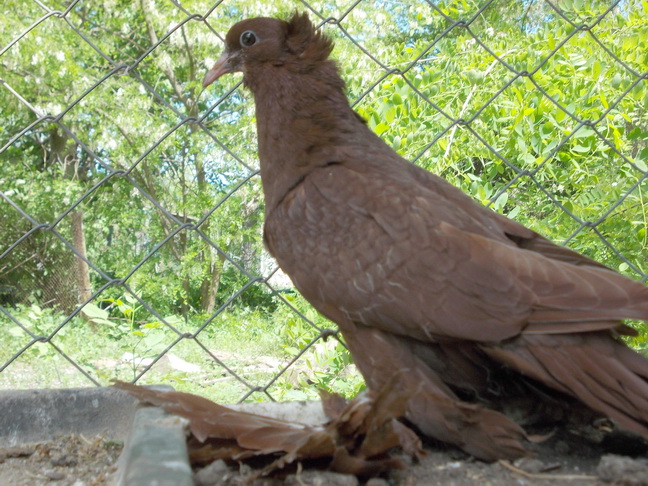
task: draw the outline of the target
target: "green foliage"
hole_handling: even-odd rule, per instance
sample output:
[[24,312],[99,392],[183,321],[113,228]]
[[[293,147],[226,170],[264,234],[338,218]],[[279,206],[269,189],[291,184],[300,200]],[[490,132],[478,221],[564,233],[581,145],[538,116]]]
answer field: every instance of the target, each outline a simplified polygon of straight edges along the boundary
[[[570,238],[569,246],[634,277],[645,275],[647,209],[645,201],[648,134],[648,85],[624,66],[642,74],[648,70],[648,25],[645,21],[645,4],[627,1],[619,15],[608,15],[592,31],[601,44],[610,49],[616,60],[585,32],[574,34],[572,25],[555,15],[545,3],[505,2],[506,6],[490,7],[471,24],[470,31],[455,28],[430,48],[430,42],[443,27],[438,20],[423,24],[430,32],[400,44],[372,45],[372,55],[391,60],[390,65],[409,68],[405,74],[386,77],[357,107],[371,127],[406,157],[439,174],[480,201],[560,242]],[[602,14],[608,5],[571,2],[564,6],[568,17],[584,22]],[[361,57],[348,71],[352,96],[362,92],[365,81],[356,73],[372,69],[369,61]],[[473,2],[446,2],[439,8],[454,19],[474,11]],[[528,72],[532,75],[518,77],[477,42],[473,35],[512,69]],[[609,241],[631,262],[632,268],[611,251],[601,236]],[[580,221],[593,223],[601,235],[586,229],[580,232]],[[407,62],[416,56],[422,59],[412,68]],[[419,22],[427,15],[416,12]],[[421,98],[426,95],[437,108]],[[467,123],[452,125],[459,118]],[[579,119],[593,125],[581,125]]]
[[[153,359],[183,333],[194,333],[226,302],[232,303],[199,334],[217,350],[274,354],[290,360],[319,334],[282,301],[282,297],[322,329],[331,326],[284,283],[278,297],[262,282],[249,279],[269,274],[275,266],[262,246],[263,202],[257,168],[253,97],[241,88],[219,101],[241,78],[227,76],[205,91],[200,80],[222,50],[217,37],[242,17],[289,15],[295,6],[290,2],[237,0],[220,3],[205,22],[190,19],[172,2],[108,0],[76,3],[65,16],[51,15],[29,30],[45,14],[40,2],[4,1],[0,46],[18,40],[0,57],[0,190],[8,199],[0,197],[0,254],[11,248],[0,264],[0,286],[11,294],[12,314],[37,336],[49,336],[100,381],[115,377],[130,379],[142,370],[141,359]],[[361,2],[351,9],[344,0],[316,0],[308,3],[323,16],[342,20],[322,27],[337,43],[333,54],[347,83],[349,98],[373,130],[405,157],[444,177],[483,204],[636,279],[645,276],[648,247],[648,82],[648,3],[642,0],[623,0],[605,16],[610,2],[559,1],[562,17],[546,2],[465,0],[437,2]],[[315,397],[317,387],[353,394],[362,386],[344,346],[333,338],[315,342],[296,364],[296,374],[285,373],[275,385],[281,398]],[[102,291],[75,319],[57,329],[78,303],[71,211],[82,213],[92,291]],[[32,341],[30,335],[2,316],[0,344],[6,344],[0,365]],[[24,359],[48,358],[62,367],[67,362],[48,341],[30,345]],[[178,382],[185,389],[198,386],[184,372],[170,371],[153,375]],[[214,2],[187,0],[181,6],[189,13],[207,14]],[[644,336],[628,342],[646,351],[646,325],[633,322]],[[180,354],[201,361],[205,352],[190,346]],[[247,390],[233,387],[222,396],[235,401]],[[97,361],[97,355],[119,357],[113,368]],[[50,0],[46,6],[65,12],[69,2]],[[122,281],[151,308],[140,305]]]
[[[160,353],[180,337],[140,307],[137,301],[125,296],[112,302],[104,302],[100,306],[86,305],[83,310],[84,317],[78,317],[61,327],[66,315],[34,304],[27,306],[20,305],[11,310],[12,317],[26,328],[26,332],[4,315],[0,313],[0,362],[5,363],[19,353],[17,360],[10,365],[9,372],[0,373],[0,388],[76,387],[89,385],[87,379],[81,375],[59,351],[64,353],[97,382],[107,386],[113,379],[132,380],[151,366],[140,383],[170,383],[180,390],[201,394],[224,403],[235,403],[248,391],[247,387],[226,373],[204,350],[188,338],[175,345],[159,362],[153,363]],[[231,369],[254,386],[262,386],[270,382],[277,368],[268,366],[267,361],[281,362],[282,356],[276,334],[266,315],[257,311],[243,310],[239,312],[223,314],[199,336],[200,341]],[[163,319],[182,334],[196,332],[204,321],[205,316],[201,316],[192,321],[186,321],[176,316],[168,316]],[[174,365],[172,359],[185,361],[198,369],[187,370]],[[283,389],[275,384],[269,391],[276,397],[283,394]],[[251,399],[262,399],[266,396],[258,394]],[[22,348],[31,344],[26,351],[20,352]]]
[[638,335],[635,337],[627,337],[624,339],[626,343],[644,355],[648,356],[648,324],[644,322],[635,321],[631,321],[629,324],[638,331]]
[[320,334],[310,322],[321,328],[328,328],[331,324],[314,311],[299,294],[285,294],[287,302],[305,316],[307,321],[292,312],[275,313],[274,317],[280,325],[279,334],[282,349],[287,357],[295,356],[303,349],[310,346],[308,350],[295,366],[282,375],[278,381],[279,395],[280,399],[299,400],[311,400],[319,398],[318,389],[339,393],[347,398],[351,398],[364,388],[364,381],[352,362],[352,357],[342,342],[335,338],[319,339],[313,342]]

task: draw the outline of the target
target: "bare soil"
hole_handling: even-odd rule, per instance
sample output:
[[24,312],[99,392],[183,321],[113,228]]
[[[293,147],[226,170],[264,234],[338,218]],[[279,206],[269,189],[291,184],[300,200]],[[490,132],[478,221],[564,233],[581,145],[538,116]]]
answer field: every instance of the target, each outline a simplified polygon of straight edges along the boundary
[[[295,473],[282,478],[265,478],[248,481],[254,470],[247,464],[229,464],[219,461],[195,473],[196,486],[239,486],[245,484],[256,486],[357,486],[421,486],[432,485],[455,486],[578,486],[583,485],[648,486],[648,443],[633,436],[617,433],[601,435],[587,430],[559,430],[543,443],[534,446],[534,456],[512,462],[485,463],[474,459],[460,451],[437,444],[426,444],[426,457],[403,470],[393,471],[381,478],[365,479],[302,467]],[[27,446],[0,448],[0,486],[99,486],[112,484],[118,458],[123,446],[97,437],[67,436],[60,439]]]
[[73,435],[37,444],[4,448],[0,448],[0,486],[43,486],[47,485],[74,486],[101,486],[111,484],[111,476],[116,470],[116,461],[122,449],[122,444],[108,441],[100,437],[86,438],[82,436]]
[[601,433],[593,429],[576,430],[558,430],[548,439],[542,443],[533,445],[534,452],[532,456],[512,462],[504,461],[489,463],[479,461],[456,449],[450,449],[439,444],[426,444],[426,457],[404,470],[392,471],[384,477],[365,480],[360,480],[353,476],[303,469],[295,474],[279,479],[266,478],[245,482],[254,471],[246,465],[229,465],[219,461],[197,472],[195,477],[197,486],[231,486],[245,484],[256,486],[275,486],[288,485],[311,486],[423,486],[431,485],[454,486],[559,486],[564,485],[577,486],[584,485],[648,486],[648,443],[636,437],[619,432]]

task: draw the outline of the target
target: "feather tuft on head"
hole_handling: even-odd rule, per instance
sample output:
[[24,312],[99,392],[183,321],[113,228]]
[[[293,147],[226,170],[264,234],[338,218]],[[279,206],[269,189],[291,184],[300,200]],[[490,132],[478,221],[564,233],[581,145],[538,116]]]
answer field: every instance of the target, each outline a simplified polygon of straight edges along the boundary
[[320,31],[316,30],[306,13],[295,12],[287,23],[286,45],[291,52],[301,58],[315,63],[327,60],[334,46],[333,41],[327,36]]

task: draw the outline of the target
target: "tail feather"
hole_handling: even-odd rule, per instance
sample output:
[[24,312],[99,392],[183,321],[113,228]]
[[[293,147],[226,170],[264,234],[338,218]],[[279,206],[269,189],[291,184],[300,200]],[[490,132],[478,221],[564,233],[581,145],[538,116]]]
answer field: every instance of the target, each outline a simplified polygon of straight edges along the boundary
[[555,336],[524,335],[504,345],[483,347],[484,351],[493,358],[555,389],[575,397],[592,409],[611,418],[620,426],[648,439],[648,359],[634,352],[606,332]]
[[619,358],[627,368],[647,382],[648,382],[648,359],[642,355],[624,346],[618,349]]

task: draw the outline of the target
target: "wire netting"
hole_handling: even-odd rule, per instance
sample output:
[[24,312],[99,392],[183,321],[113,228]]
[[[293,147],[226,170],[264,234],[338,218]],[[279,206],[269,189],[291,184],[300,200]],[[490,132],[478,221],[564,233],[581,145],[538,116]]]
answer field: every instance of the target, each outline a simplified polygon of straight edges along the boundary
[[263,204],[256,156],[252,97],[234,75],[203,92],[199,81],[220,53],[227,28],[243,17],[289,15],[292,9],[306,10],[313,21],[336,41],[335,57],[348,84],[350,102],[383,138],[410,160],[444,176],[480,201],[639,280],[645,281],[648,157],[648,13],[644,2],[511,1],[331,2],[170,1],[105,2],[32,0],[6,3],[0,42],[0,85],[3,119],[0,142],[0,387],[9,388],[106,385],[116,377],[134,382],[167,381],[229,400],[302,398],[290,393],[314,383],[349,386],[352,370],[342,344],[334,326],[316,315],[294,292],[289,281],[261,246]]

